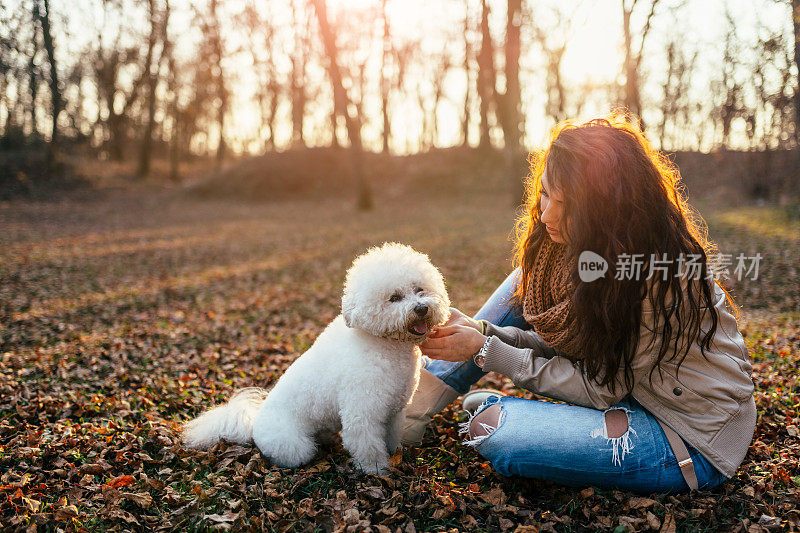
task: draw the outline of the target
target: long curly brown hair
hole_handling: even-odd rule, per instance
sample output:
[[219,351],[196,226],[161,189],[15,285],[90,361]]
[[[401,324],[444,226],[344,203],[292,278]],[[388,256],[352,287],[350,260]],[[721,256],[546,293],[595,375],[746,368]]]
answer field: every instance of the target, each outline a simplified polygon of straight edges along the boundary
[[[517,220],[515,266],[521,267],[522,275],[513,300],[521,306],[526,294],[536,252],[543,240],[550,238],[541,217],[542,176],[546,166],[549,191],[557,190],[565,201],[559,230],[564,237],[574,290],[571,296],[572,317],[578,327],[577,340],[580,346],[592,347],[577,362],[589,378],[615,391],[618,373],[622,370],[626,392],[633,388],[631,362],[638,350],[644,298],[648,298],[653,310],[653,339],[646,349],[659,342],[659,352],[649,378],[664,359],[677,358],[678,369],[701,332],[703,317],[701,306],[709,308],[712,324],[699,343],[704,358],[717,329],[718,317],[714,304],[714,279],[709,277],[709,257],[718,250],[708,238],[708,230],[701,216],[688,203],[678,170],[666,156],[651,146],[640,129],[620,113],[580,124],[568,121],[555,126],[547,148],[530,156],[531,172],[527,182],[525,208]],[[605,276],[591,282],[581,282],[578,272],[578,255],[589,249],[604,258],[610,267]],[[621,254],[642,254],[642,275],[626,279],[617,279],[615,266]],[[677,276],[679,254],[700,256],[699,277]],[[668,257],[666,280],[656,271],[648,281],[651,253],[658,259]],[[739,313],[729,293],[720,285],[737,318]],[[686,339],[682,346],[677,346],[680,338]],[[664,304],[669,294],[671,306]]]

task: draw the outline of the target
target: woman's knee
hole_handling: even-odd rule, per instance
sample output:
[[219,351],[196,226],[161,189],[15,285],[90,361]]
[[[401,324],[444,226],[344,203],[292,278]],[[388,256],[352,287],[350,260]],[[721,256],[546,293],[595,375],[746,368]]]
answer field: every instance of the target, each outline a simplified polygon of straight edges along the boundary
[[500,405],[495,403],[482,410],[471,418],[469,429],[469,436],[472,441],[479,437],[487,437],[499,427],[500,420],[502,413]]

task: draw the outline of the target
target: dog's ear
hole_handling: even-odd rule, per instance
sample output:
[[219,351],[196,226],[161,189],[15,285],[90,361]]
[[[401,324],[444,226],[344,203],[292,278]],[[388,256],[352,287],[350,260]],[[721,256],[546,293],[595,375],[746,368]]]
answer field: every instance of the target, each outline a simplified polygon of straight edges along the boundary
[[350,328],[356,327],[357,316],[355,316],[357,307],[354,294],[346,291],[342,298],[342,313],[346,326]]

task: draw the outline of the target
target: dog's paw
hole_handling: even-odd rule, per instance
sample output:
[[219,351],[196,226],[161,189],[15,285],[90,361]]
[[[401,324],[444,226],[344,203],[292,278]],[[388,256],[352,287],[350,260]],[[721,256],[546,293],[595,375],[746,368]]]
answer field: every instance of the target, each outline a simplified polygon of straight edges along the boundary
[[403,447],[399,446],[394,453],[390,456],[389,461],[390,466],[397,468],[403,461]]
[[389,473],[389,464],[370,463],[372,464],[357,464],[357,469],[361,474],[365,474],[386,475]]

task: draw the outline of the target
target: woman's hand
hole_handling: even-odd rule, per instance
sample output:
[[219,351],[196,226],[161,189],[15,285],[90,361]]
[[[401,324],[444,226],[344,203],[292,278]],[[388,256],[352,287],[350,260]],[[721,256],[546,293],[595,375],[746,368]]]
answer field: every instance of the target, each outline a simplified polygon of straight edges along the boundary
[[[443,325],[437,327],[444,327],[454,325],[461,325],[471,327],[479,331],[482,329],[480,323],[476,320],[466,315],[454,307],[450,307],[450,317]],[[436,327],[433,328],[435,331]]]
[[473,327],[459,323],[454,323],[450,325],[440,326],[433,331],[426,341],[419,345],[423,354],[432,358],[449,361],[469,361],[479,351],[485,342],[487,337]]

